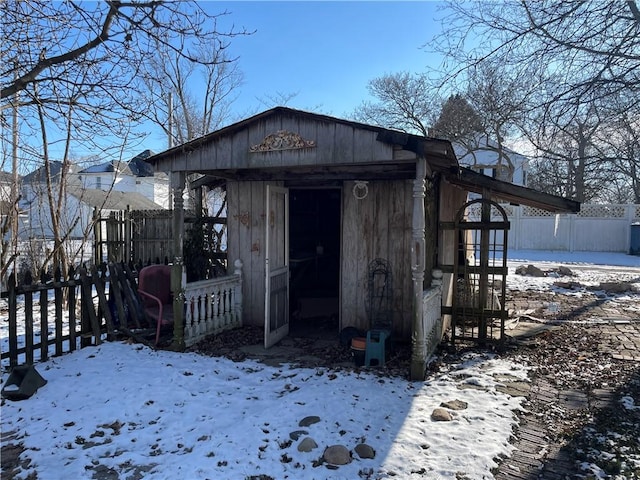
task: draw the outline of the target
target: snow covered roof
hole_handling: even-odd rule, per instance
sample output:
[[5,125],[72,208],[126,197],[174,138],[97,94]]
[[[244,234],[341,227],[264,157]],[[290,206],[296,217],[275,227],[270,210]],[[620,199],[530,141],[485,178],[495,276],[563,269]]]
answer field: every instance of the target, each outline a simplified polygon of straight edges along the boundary
[[137,192],[106,191],[98,189],[85,189],[78,186],[69,186],[67,189],[68,193],[72,195],[81,201],[91,206],[107,210],[116,210],[121,211],[129,208],[133,210],[161,210],[163,207]]
[[134,157],[129,162],[113,161],[91,166],[86,168],[79,172],[81,174],[89,174],[110,173],[116,171],[126,174],[138,177],[149,177],[154,175],[153,167],[145,161],[148,158],[154,153],[147,149]]

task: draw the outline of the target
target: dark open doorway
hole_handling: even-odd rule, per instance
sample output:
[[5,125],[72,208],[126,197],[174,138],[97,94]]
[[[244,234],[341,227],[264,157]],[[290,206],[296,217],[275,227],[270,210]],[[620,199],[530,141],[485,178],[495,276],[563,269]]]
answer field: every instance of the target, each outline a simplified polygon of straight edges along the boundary
[[291,271],[290,282],[290,334],[301,336],[328,334],[336,335],[338,331],[340,258],[341,190],[336,188],[290,188],[289,224],[290,266]]

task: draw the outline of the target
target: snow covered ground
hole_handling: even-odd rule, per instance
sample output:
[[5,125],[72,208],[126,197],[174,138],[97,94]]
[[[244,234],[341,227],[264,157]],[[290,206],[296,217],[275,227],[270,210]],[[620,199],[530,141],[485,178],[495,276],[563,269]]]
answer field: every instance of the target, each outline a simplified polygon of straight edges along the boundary
[[[114,342],[84,349],[37,365],[37,371],[49,382],[26,401],[2,401],[2,432],[16,432],[32,463],[15,478],[26,478],[35,472],[39,480],[71,478],[228,479],[280,479],[491,478],[496,458],[511,453],[509,439],[524,399],[499,392],[499,386],[511,380],[527,381],[526,367],[486,354],[469,354],[455,364],[446,365],[423,382],[411,382],[398,378],[384,378],[365,371],[271,367],[253,361],[237,362],[195,354],[154,351],[142,346]],[[619,254],[561,254],[570,266],[599,265],[603,267],[582,270],[584,281],[600,282],[621,276],[640,285],[640,258]],[[550,251],[538,258],[526,252],[512,252],[508,280],[510,288],[551,288],[553,278],[520,277],[513,272],[518,264],[561,263]],[[349,464],[334,466],[322,458],[326,447],[344,445],[352,457]],[[431,414],[440,407],[450,414],[451,421],[435,421]],[[2,321],[0,336],[6,337],[6,321]],[[2,373],[3,386],[8,374]]]

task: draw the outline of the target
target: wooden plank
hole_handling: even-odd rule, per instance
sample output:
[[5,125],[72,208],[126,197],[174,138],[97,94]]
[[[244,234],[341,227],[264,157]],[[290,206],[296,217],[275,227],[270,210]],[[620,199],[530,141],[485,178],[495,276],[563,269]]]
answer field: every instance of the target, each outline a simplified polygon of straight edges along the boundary
[[334,146],[333,150],[334,152],[333,159],[335,163],[354,163],[354,149],[353,136],[354,134],[353,127],[341,124],[334,124],[335,131],[334,132]]
[[48,289],[44,286],[39,290],[40,296],[39,300],[41,320],[40,325],[40,332],[41,336],[40,341],[40,361],[46,361],[48,358]]
[[336,163],[334,156],[335,130],[335,126],[333,123],[325,122],[318,122],[316,125],[316,148],[315,146],[317,163],[326,165]]
[[145,321],[150,327],[155,327],[154,323],[144,315],[144,311],[137,292],[137,285],[134,274],[127,265],[120,265],[121,269],[119,272],[119,276],[121,288],[124,290],[125,298],[129,308],[130,316],[134,321],[136,328],[141,328],[141,321]]
[[239,215],[239,184],[235,181],[228,181],[226,194],[227,198],[227,253],[228,257],[227,274],[231,274],[235,260],[240,259],[239,244],[239,230],[240,226]]
[[[220,136],[215,143],[215,150],[216,152],[215,157],[216,161],[212,166],[209,161],[208,164],[215,168],[238,168],[234,164],[232,144],[233,144],[232,138],[229,136]],[[207,149],[211,149],[213,147],[207,147]]]
[[[389,261],[389,235],[388,231],[389,225],[389,213],[390,191],[389,182],[370,182],[368,185],[372,203],[371,208],[371,223],[369,226],[369,231],[365,233],[365,240],[368,238],[371,243],[371,254],[368,260],[370,262],[377,258],[381,258]],[[363,201],[367,201],[366,197]]]
[[[126,327],[128,321],[126,311],[125,311],[123,299],[124,293],[121,287],[118,270],[116,264],[111,261],[108,265],[110,276],[110,280],[109,284],[110,294],[113,298],[116,307],[118,323],[118,329],[124,325]],[[115,318],[114,320],[114,329],[115,327]]]
[[393,183],[389,193],[389,203],[390,207],[388,228],[389,232],[389,260],[392,266],[394,275],[393,312],[394,336],[401,338],[411,338],[412,327],[411,323],[412,301],[411,264],[410,252],[411,230],[411,204],[407,200],[408,181],[398,181]]
[[292,163],[298,166],[303,165],[313,165],[326,163],[327,162],[318,156],[318,142],[326,143],[327,140],[318,136],[318,122],[304,119],[300,119],[298,123],[297,132],[305,141],[311,141],[315,142],[315,147],[299,149],[290,152],[293,158]]
[[342,191],[341,252],[341,278],[340,282],[341,328],[349,326],[357,326],[356,318],[357,312],[356,294],[357,288],[357,254],[360,244],[358,240],[357,220],[359,211],[358,210],[357,200],[353,197],[351,190],[354,184],[353,182],[345,182]]
[[63,297],[63,293],[60,280],[59,279],[53,283],[54,291],[55,313],[55,356],[60,356],[64,353],[62,340],[63,334],[63,314],[62,316],[64,298]]
[[350,187],[353,186],[353,182],[343,182],[341,206],[342,214],[341,222],[340,271],[340,328],[355,326],[356,310],[355,298],[357,273],[356,254],[358,248],[359,242],[357,242],[357,207],[355,203],[355,199],[351,193]]
[[380,150],[376,148],[375,144],[385,145],[376,141],[377,132],[375,132],[353,128],[353,159],[354,163],[373,163],[376,158],[376,154],[386,156],[378,158],[391,160],[392,156],[391,146],[385,149]]
[[85,307],[85,311],[90,327],[90,332],[83,331],[83,335],[92,334],[95,340],[95,344],[98,345],[102,343],[101,336],[101,330],[99,321],[96,314],[95,307],[93,303],[91,278],[83,268],[80,272],[80,277],[82,292],[82,300]]
[[108,303],[105,291],[105,280],[99,274],[95,266],[92,269],[91,279],[97,294],[99,306],[106,324],[108,339],[113,340],[114,330],[111,312]]
[[8,298],[9,316],[9,324],[8,328],[9,332],[9,344],[10,366],[13,367],[18,365],[17,342],[17,297],[15,281],[15,278],[12,274],[9,278],[8,286],[9,294]]
[[[30,365],[34,364],[34,338],[33,315],[33,293],[30,291],[24,291],[25,317],[25,342],[26,364]],[[10,328],[11,326],[11,317],[10,318]],[[11,309],[9,314],[11,315]],[[11,341],[11,335],[10,337],[10,343]]]
[[69,340],[69,351],[72,352],[76,350],[76,330],[77,326],[76,321],[76,284],[74,280],[70,279],[69,283],[68,292],[68,304]]
[[250,325],[261,324],[261,319],[255,318],[255,311],[252,303],[254,286],[253,282],[252,259],[255,250],[259,251],[264,246],[259,244],[252,245],[251,231],[253,227],[253,217],[256,213],[251,211],[251,182],[237,182],[237,206],[238,210],[233,219],[237,226],[237,240],[238,256],[242,261],[245,274],[243,277],[243,295],[244,315]]
[[250,191],[251,228],[249,233],[251,238],[251,258],[250,267],[252,282],[252,286],[250,296],[250,301],[252,312],[249,318],[255,318],[255,324],[263,325],[265,314],[265,265],[266,243],[266,227],[267,215],[265,202],[266,198],[266,186],[265,182],[250,182]]

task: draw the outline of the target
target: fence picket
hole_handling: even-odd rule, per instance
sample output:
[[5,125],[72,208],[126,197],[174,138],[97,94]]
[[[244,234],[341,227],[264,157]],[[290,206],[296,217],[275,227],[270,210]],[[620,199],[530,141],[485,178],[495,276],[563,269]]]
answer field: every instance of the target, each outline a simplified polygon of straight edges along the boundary
[[[97,345],[101,344],[101,333],[100,324],[94,309],[92,294],[92,289],[91,278],[83,268],[80,272],[80,277],[82,292],[82,301],[85,306],[85,312],[91,332],[92,332],[95,339],[95,344]],[[86,338],[86,333],[83,335],[86,340]]]
[[127,322],[127,316],[123,301],[123,293],[121,290],[121,284],[119,280],[119,275],[117,266],[111,261],[108,266],[110,277],[109,287],[110,291],[110,297],[113,298],[117,313],[118,323],[119,326],[126,326]]
[[63,320],[62,315],[64,298],[63,297],[63,293],[59,276],[56,274],[53,286],[54,287],[55,329],[55,356],[61,356],[63,353]]
[[69,310],[68,314],[69,330],[69,352],[76,350],[76,287],[75,282],[71,281],[71,284],[68,289],[68,304]]
[[9,342],[10,362],[10,366],[17,366],[17,304],[15,280],[13,274],[9,279],[8,285],[9,289],[9,295],[8,299],[9,307]]
[[[33,292],[29,289],[24,291],[25,315],[25,342],[26,364],[33,364],[34,360],[34,337],[33,314]],[[31,277],[27,278],[28,285],[31,285]]]
[[40,317],[41,315],[40,324],[40,360],[44,361],[48,359],[48,290],[40,290],[39,293]]
[[114,328],[111,313],[105,293],[105,281],[103,276],[100,276],[96,268],[94,267],[91,274],[91,281],[95,288],[98,300],[99,313],[98,317],[104,318],[106,324],[108,336],[110,340],[114,334]]

